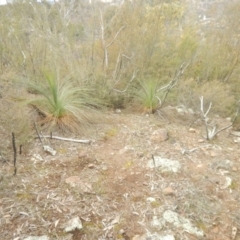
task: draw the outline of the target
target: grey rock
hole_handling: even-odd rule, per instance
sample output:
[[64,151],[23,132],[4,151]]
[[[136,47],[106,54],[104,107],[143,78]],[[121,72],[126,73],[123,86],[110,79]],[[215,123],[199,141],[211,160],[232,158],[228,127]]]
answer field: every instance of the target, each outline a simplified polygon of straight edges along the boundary
[[203,237],[204,235],[203,231],[192,225],[192,223],[187,219],[181,216],[177,213],[170,210],[168,210],[163,213],[163,220],[166,222],[173,224],[174,226],[175,227],[185,229],[183,230],[198,237]]
[[173,172],[175,173],[179,171],[181,167],[180,163],[178,161],[165,158],[160,157],[158,156],[154,156],[153,159],[149,160],[147,164],[147,167],[152,168],[157,168],[162,172]]

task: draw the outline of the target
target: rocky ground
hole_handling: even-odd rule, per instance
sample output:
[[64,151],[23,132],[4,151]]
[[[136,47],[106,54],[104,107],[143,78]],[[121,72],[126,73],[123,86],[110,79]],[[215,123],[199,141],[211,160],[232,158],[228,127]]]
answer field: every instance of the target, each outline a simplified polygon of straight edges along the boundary
[[[239,171],[240,166],[238,137],[231,134],[231,129],[221,132],[213,141],[206,141],[203,136],[205,134],[203,125],[196,115],[186,109],[167,107],[154,115],[136,114],[125,112],[106,112],[107,123],[97,125],[92,132],[85,136],[64,136],[73,139],[84,139],[91,140],[90,144],[52,139],[45,139],[43,144],[49,146],[56,151],[55,155],[45,152],[41,143],[37,138],[26,153],[17,156],[17,174],[13,176],[14,169],[11,155],[1,157],[0,180],[0,239],[7,240],[38,240],[117,239],[145,240],[200,239],[219,240],[240,239],[238,232],[240,225],[239,191],[240,179]],[[229,120],[214,116],[214,120],[221,126],[229,125]],[[5,163],[4,159],[10,160]]]

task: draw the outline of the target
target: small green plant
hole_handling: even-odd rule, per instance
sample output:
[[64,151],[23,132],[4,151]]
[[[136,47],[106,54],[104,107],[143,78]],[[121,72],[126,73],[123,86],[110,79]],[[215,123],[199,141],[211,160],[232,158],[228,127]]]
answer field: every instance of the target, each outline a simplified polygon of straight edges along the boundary
[[80,87],[73,82],[73,80],[68,78],[61,80],[53,74],[47,73],[45,76],[45,81],[41,82],[37,85],[33,83],[29,83],[30,87],[37,95],[34,99],[27,101],[28,104],[33,106],[39,113],[43,124],[50,124],[50,126],[56,125],[64,130],[76,130],[80,129],[93,121],[93,114],[96,113],[96,110],[100,105],[97,99],[93,95],[94,90]]

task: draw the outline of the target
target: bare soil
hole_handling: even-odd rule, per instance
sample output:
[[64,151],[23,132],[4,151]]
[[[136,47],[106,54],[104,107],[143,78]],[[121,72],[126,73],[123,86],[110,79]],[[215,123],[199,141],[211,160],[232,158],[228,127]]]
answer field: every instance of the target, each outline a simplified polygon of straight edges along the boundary
[[[133,239],[148,233],[157,233],[172,234],[177,239],[200,239],[189,233],[168,223],[160,229],[152,225],[153,216],[161,217],[162,213],[168,209],[174,211],[190,220],[194,226],[204,231],[204,239],[215,240],[240,239],[239,235],[232,237],[232,228],[240,228],[239,192],[240,178],[239,145],[234,142],[234,137],[230,134],[230,130],[221,132],[215,140],[208,142],[203,139],[204,130],[203,126],[194,124],[190,130],[191,117],[185,114],[180,114],[172,108],[167,108],[158,115],[135,114],[124,112],[118,113],[110,112],[106,113],[107,123],[96,125],[89,135],[77,138],[91,139],[91,144],[85,144],[55,140],[44,141],[58,152],[55,156],[50,155],[43,151],[40,141],[36,138],[27,153],[17,156],[17,174],[13,176],[14,170],[12,156],[4,156],[11,161],[1,163],[0,200],[0,224],[1,228],[0,239],[23,239],[29,236],[39,236],[46,235],[51,239]],[[147,164],[154,156],[159,156],[165,158],[179,161],[182,167],[180,172],[167,172],[163,173],[156,168],[152,169],[148,168]],[[83,230],[65,233],[63,227],[67,221],[77,216],[82,220]],[[167,129],[169,137],[166,141],[160,142],[152,141],[152,133],[159,128]],[[0,141],[6,141],[11,154],[11,136],[2,135]],[[215,117],[221,125],[230,124],[227,120]],[[231,185],[226,185],[226,176],[232,180]],[[151,197],[155,201],[148,201]],[[75,186],[71,186],[71,181]]]

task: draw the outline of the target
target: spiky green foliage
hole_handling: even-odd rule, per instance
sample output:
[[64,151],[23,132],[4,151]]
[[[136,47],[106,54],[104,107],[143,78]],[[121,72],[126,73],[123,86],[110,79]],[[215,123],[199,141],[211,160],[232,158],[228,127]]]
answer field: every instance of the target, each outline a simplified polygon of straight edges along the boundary
[[133,94],[134,98],[134,104],[136,108],[144,112],[150,113],[154,113],[160,105],[160,95],[158,91],[159,85],[157,81],[156,80],[152,80],[144,79],[145,80],[140,80],[138,81],[137,86]]
[[94,95],[94,89],[88,89],[84,87],[80,87],[76,82],[74,83],[73,79],[69,78],[60,79],[53,74],[45,74],[45,81],[41,82],[37,85],[33,83],[30,83],[29,86],[38,96],[26,102],[36,108],[42,117],[42,122],[48,124],[52,126],[56,125],[63,129],[77,130],[81,130],[91,123],[92,123],[97,112],[96,109],[100,107],[100,99],[97,99]]

